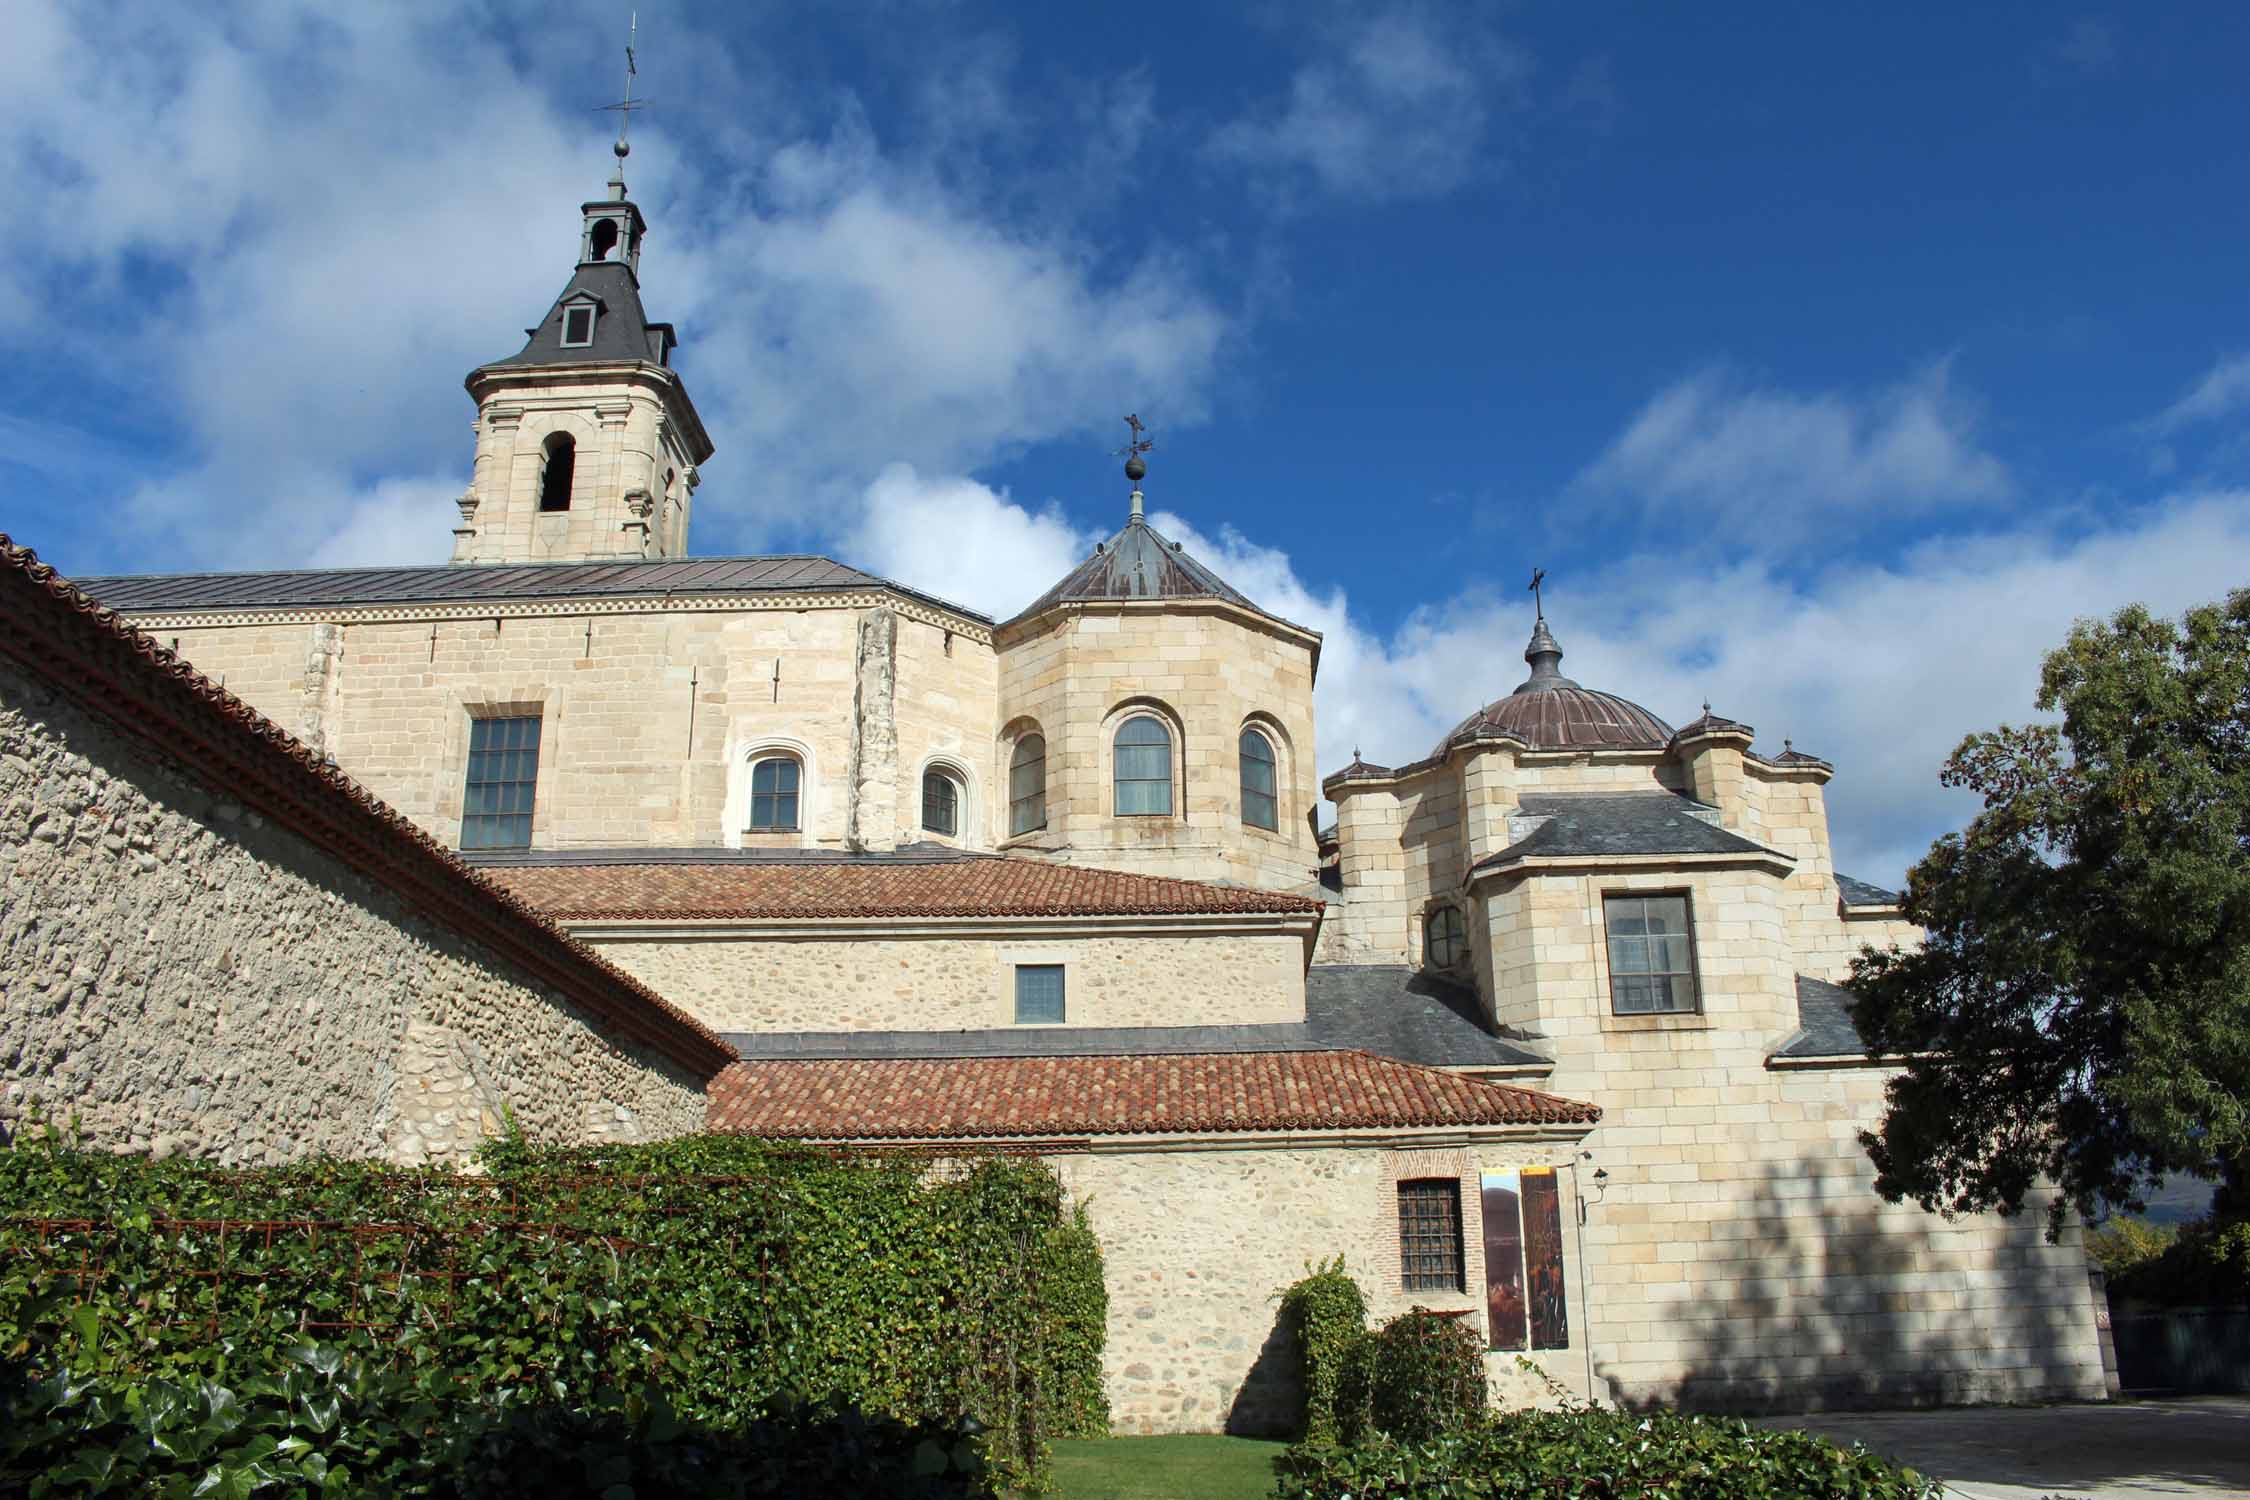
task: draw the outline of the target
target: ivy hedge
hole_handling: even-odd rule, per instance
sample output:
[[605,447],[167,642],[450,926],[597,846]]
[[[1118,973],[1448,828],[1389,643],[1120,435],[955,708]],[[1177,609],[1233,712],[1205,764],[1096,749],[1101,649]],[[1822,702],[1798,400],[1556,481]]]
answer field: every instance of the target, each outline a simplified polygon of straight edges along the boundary
[[1279,1500],[1354,1500],[1371,1495],[1393,1500],[1939,1500],[1941,1489],[1922,1476],[1856,1448],[1846,1450],[1807,1432],[1759,1429],[1736,1419],[1582,1408],[1559,1411],[1526,1411],[1477,1418],[1443,1434],[1413,1442],[1377,1431],[1350,1445],[1304,1444],[1286,1451],[1280,1462]]
[[479,1176],[325,1160],[249,1173],[80,1151],[51,1133],[28,1132],[0,1160],[0,1358],[23,1364],[27,1391],[79,1390],[79,1414],[150,1391],[225,1392],[290,1409],[281,1385],[308,1358],[343,1360],[369,1414],[418,1403],[482,1442],[531,1422],[601,1422],[616,1442],[629,1408],[660,1411],[710,1450],[771,1441],[777,1419],[888,1423],[903,1452],[950,1470],[964,1420],[982,1428],[980,1491],[1043,1490],[1049,1438],[1107,1431],[1099,1360],[1106,1308],[1098,1246],[1050,1171],[1027,1159],[990,1158],[942,1166],[923,1156],[824,1152],[727,1137],[695,1137],[649,1146],[557,1150],[495,1142]]

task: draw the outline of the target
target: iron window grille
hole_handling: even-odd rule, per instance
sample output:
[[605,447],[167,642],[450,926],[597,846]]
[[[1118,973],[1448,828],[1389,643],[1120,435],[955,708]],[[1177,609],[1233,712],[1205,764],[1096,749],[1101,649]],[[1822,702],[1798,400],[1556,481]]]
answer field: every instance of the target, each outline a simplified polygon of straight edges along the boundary
[[1240,736],[1239,747],[1243,822],[1247,825],[1278,832],[1278,811],[1276,758],[1272,747],[1263,734],[1254,729],[1245,729]]
[[1648,896],[1607,896],[1604,903],[1613,1011],[1617,1015],[1691,1013],[1699,1009],[1689,902],[1684,894]]
[[461,845],[464,850],[529,847],[538,763],[541,717],[532,716],[482,717],[471,719],[468,762],[464,796]]
[[1397,1187],[1402,1287],[1403,1291],[1465,1290],[1463,1241],[1458,1180],[1450,1178],[1401,1181]]

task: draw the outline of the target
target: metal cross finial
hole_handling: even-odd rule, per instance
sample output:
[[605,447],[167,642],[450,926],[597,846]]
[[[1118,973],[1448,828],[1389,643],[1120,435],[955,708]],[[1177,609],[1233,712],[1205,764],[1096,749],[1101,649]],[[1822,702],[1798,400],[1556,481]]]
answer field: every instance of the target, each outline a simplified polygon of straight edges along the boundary
[[1537,620],[1543,621],[1543,602],[1541,594],[1541,587],[1547,575],[1545,569],[1535,568],[1528,588],[1535,594],[1535,614]]
[[605,110],[618,112],[620,116],[619,136],[612,150],[620,160],[619,172],[622,173],[622,159],[629,154],[628,131],[631,112],[646,107],[646,102],[633,99],[633,89],[637,74],[635,51],[637,39],[637,11],[632,13],[629,25],[629,37],[626,53],[627,62],[624,95],[621,101],[600,107]]
[[1155,443],[1146,436],[1145,426],[1136,414],[1128,414],[1123,418],[1128,424],[1132,432],[1132,440],[1124,447],[1114,452],[1119,456],[1126,456],[1129,460],[1154,449]]

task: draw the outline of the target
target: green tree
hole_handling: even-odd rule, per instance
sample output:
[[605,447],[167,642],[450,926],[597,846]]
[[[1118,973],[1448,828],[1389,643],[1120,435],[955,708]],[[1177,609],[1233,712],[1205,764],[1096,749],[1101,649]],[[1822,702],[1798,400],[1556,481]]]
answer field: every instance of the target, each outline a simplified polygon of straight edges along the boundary
[[2104,1202],[2139,1208],[2135,1191],[2166,1170],[2225,1180],[2223,1205],[2250,1181],[2250,588],[2172,621],[2129,606],[2107,622],[2083,621],[2045,662],[2036,706],[2060,720],[1970,735],[1949,760],[1941,779],[1981,794],[1984,808],[1964,832],[1941,838],[1911,873],[1904,914],[1928,933],[1920,951],[1865,952],[1853,967],[1857,1023],[1874,1049],[1912,1059],[1889,1087],[1885,1118],[1862,1140],[1878,1170],[1877,1190],[1935,1211],[2016,1210],[2043,1175],[2084,1213]]

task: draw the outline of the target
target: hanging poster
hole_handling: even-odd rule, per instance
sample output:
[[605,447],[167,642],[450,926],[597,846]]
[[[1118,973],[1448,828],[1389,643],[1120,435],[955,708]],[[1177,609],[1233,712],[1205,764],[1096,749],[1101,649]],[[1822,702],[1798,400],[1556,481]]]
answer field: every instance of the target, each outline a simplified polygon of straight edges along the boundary
[[1553,1168],[1528,1167],[1522,1172],[1523,1258],[1526,1266],[1531,1346],[1535,1349],[1569,1348],[1566,1288],[1558,1182]]
[[1481,1175],[1481,1200],[1490,1349],[1524,1349],[1526,1338],[1526,1308],[1522,1221],[1519,1209],[1521,1183],[1518,1171],[1509,1169]]

